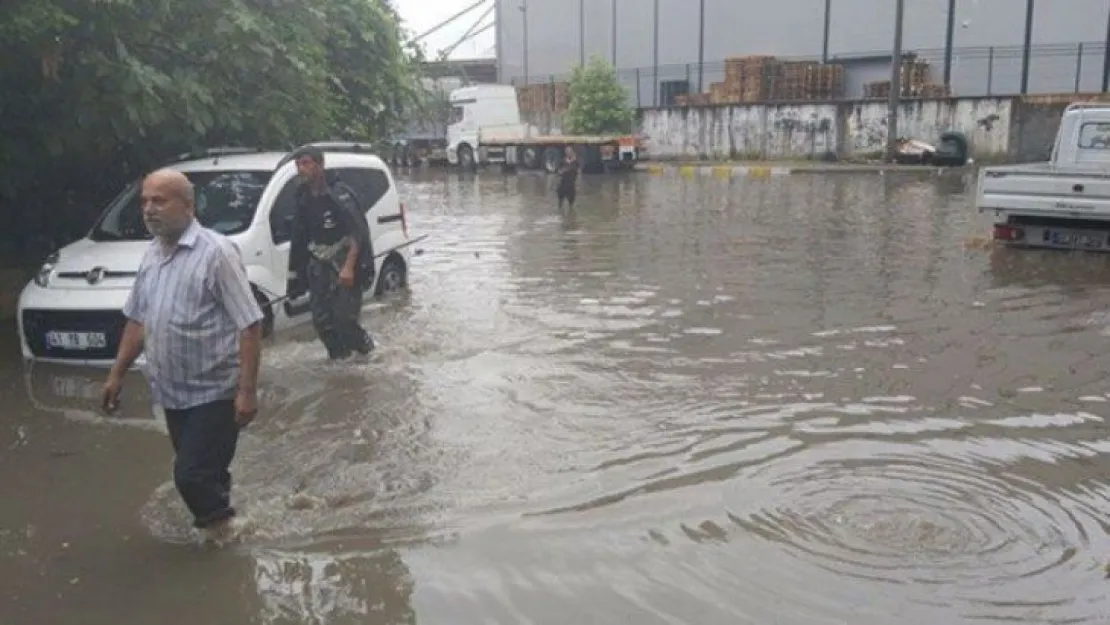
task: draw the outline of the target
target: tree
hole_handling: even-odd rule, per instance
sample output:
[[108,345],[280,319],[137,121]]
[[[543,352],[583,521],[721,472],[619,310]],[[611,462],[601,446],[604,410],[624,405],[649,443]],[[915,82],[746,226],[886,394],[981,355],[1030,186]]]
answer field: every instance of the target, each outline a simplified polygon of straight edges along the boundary
[[630,131],[633,119],[633,112],[628,103],[628,94],[619,82],[614,68],[599,57],[591,57],[588,64],[582,67],[575,68],[568,87],[569,104],[564,122],[565,130],[572,134],[593,134],[626,133]]
[[3,0],[0,4],[0,116],[6,131],[0,135],[0,228],[15,248],[37,228],[32,219],[48,215],[41,227],[55,243],[86,230],[99,207],[126,182],[178,152],[214,145],[247,145],[278,149],[313,140],[343,138],[370,140],[386,135],[401,124],[398,113],[420,96],[418,62],[404,38],[396,12],[386,0],[187,0]]

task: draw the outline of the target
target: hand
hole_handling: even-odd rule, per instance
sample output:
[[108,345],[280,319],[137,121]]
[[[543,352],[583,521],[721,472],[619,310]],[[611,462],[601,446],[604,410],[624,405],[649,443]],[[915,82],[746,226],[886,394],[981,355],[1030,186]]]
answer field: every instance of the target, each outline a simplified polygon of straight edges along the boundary
[[119,398],[122,387],[122,382],[117,375],[111,374],[102,389],[101,396],[101,407],[107,413],[112,415],[119,406],[120,402]]
[[354,285],[354,271],[346,266],[339,272],[338,279],[340,285],[346,288],[352,288]]
[[235,408],[235,422],[240,427],[245,427],[253,421],[257,413],[257,392],[252,390],[240,389],[237,394],[234,402]]

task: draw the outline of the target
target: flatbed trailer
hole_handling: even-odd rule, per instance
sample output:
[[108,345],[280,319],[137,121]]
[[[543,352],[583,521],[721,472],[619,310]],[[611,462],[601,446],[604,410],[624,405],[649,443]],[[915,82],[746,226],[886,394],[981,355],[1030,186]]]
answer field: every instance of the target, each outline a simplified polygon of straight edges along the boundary
[[556,172],[564,158],[566,148],[571,147],[576,151],[585,171],[600,171],[632,168],[641,157],[642,149],[641,143],[635,135],[610,136],[600,135],[564,135],[500,136],[494,135],[480,137],[480,163],[500,163],[510,168],[543,169],[550,173]]

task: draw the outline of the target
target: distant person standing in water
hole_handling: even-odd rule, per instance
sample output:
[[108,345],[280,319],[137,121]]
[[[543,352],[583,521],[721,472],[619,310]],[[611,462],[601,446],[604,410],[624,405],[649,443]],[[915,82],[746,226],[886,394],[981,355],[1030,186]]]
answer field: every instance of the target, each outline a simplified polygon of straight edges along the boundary
[[195,217],[193,185],[182,173],[164,168],[144,178],[140,197],[143,222],[154,238],[142,259],[135,282],[122,311],[127,320],[116,358],[101,394],[102,409],[110,413],[118,408],[123,377],[142,351],[146,356],[146,373],[154,403],[164,408],[168,432],[174,451],[173,480],[178,491],[194,518],[193,526],[206,532],[210,541],[223,542],[232,539],[240,528],[230,503],[231,479],[229,468],[235,454],[240,432],[257,414],[257,387],[263,314],[249,284],[241,254],[230,239],[201,225]]
[[570,208],[573,208],[576,200],[576,185],[579,172],[579,165],[576,152],[572,147],[568,146],[565,150],[565,157],[557,172],[559,179],[557,190],[559,208],[562,208],[564,200],[568,202]]

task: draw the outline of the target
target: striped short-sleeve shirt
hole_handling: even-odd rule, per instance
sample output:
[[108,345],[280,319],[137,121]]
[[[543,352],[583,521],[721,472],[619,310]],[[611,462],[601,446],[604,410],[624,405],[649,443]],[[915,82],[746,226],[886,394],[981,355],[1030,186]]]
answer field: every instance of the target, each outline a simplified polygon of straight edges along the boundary
[[200,225],[195,219],[172,250],[156,239],[144,255],[134,285],[123,310],[124,316],[144,327],[145,374],[150,384],[154,403],[168,409],[184,409],[236,396],[239,377],[239,337],[242,330],[263,319],[263,314],[252,292],[241,256],[231,239]]

